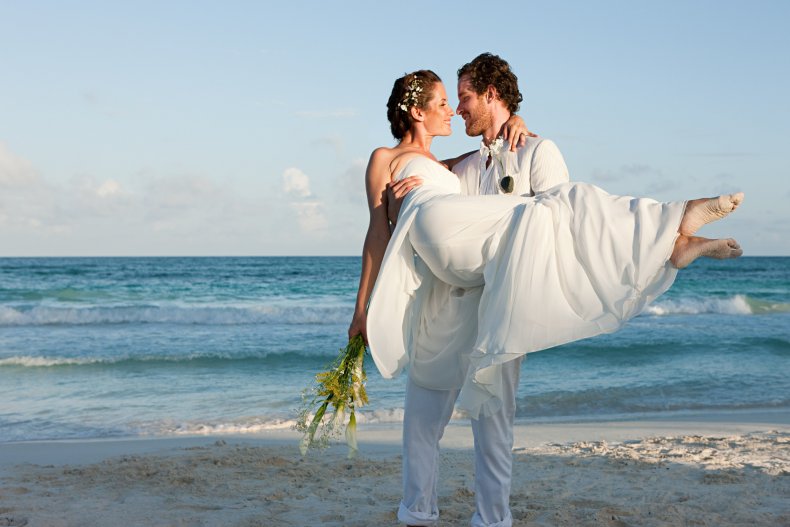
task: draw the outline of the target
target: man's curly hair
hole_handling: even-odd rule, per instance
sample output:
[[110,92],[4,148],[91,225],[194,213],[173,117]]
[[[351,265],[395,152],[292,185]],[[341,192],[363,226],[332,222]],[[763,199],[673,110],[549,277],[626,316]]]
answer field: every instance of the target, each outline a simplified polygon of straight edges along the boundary
[[498,56],[490,53],[483,53],[461,67],[458,71],[458,78],[468,74],[473,88],[478,95],[483,94],[490,85],[494,86],[500,98],[511,113],[516,113],[519,109],[519,105],[523,98],[518,88],[518,82],[517,78],[506,61]]

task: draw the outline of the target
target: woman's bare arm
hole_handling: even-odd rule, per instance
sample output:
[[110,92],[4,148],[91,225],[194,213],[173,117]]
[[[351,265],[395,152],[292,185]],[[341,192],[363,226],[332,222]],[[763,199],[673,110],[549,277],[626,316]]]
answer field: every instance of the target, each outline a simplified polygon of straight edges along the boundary
[[362,258],[362,267],[354,314],[348,333],[349,338],[361,334],[367,343],[366,320],[366,312],[371,293],[377,277],[390,236],[390,230],[387,217],[386,200],[386,185],[390,182],[391,176],[389,165],[392,159],[391,149],[379,148],[372,153],[366,172],[366,189],[370,216],[368,228],[363,247]]
[[500,136],[509,141],[510,145],[510,151],[515,152],[517,148],[519,148],[525,145],[527,137],[537,137],[537,135],[528,129],[524,120],[519,116],[515,114],[511,114],[510,118],[505,122],[500,130]]

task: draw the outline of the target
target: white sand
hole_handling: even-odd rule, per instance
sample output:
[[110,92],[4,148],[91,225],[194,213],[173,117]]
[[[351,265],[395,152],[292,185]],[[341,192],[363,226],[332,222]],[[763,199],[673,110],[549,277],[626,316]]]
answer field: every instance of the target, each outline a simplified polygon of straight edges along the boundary
[[[0,526],[54,527],[59,526],[393,526],[400,493],[400,429],[369,426],[360,430],[360,456],[350,462],[342,445],[300,457],[295,434],[281,431],[259,438],[186,438],[143,440],[21,443],[0,445]],[[627,422],[535,424],[517,426],[512,503],[515,525],[568,526],[602,525],[627,526],[790,526],[790,414],[783,412],[724,415],[700,421],[696,418]],[[473,473],[470,430],[467,425],[451,425],[443,442],[440,491],[441,526],[467,526],[473,510]]]

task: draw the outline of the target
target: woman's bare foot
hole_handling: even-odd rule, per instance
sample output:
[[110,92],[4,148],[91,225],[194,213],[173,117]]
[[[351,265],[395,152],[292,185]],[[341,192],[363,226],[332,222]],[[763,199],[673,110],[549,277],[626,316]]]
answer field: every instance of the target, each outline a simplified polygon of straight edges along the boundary
[[670,261],[676,268],[681,269],[686,267],[699,257],[708,257],[718,259],[738,258],[743,252],[738,243],[733,239],[710,239],[693,236],[687,236],[681,235],[676,242]]
[[692,236],[705,224],[715,221],[724,217],[736,209],[744,199],[744,195],[741,191],[733,194],[723,195],[717,197],[692,200],[688,202],[678,232],[683,235],[688,236]]

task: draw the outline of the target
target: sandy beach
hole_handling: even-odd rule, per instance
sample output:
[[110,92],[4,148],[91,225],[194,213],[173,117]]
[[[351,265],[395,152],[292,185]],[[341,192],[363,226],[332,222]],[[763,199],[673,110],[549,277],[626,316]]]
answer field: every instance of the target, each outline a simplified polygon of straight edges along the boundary
[[[348,461],[344,444],[300,457],[294,432],[280,431],[257,437],[191,437],[151,439],[7,443],[0,446],[0,526],[269,526],[342,526],[398,525],[395,514],[400,495],[400,428],[371,426],[360,428],[360,455]],[[611,525],[616,526],[715,526],[790,525],[790,415],[784,411],[663,420],[518,425],[514,450],[514,477],[511,504],[516,525],[555,526]],[[466,526],[473,511],[472,437],[468,425],[450,425],[443,443],[440,498],[441,526]]]

